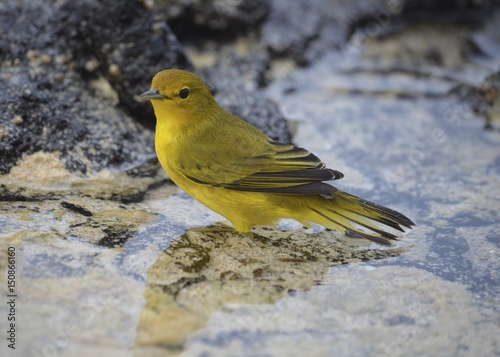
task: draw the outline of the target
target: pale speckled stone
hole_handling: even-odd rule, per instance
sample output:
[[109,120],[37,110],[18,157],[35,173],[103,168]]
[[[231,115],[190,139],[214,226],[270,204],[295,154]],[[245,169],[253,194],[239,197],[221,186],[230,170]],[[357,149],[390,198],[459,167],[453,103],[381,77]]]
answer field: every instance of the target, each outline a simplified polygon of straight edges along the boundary
[[[0,183],[24,201],[0,201],[0,273],[5,276],[7,246],[15,246],[18,253],[17,273],[19,332],[18,355],[67,356],[203,356],[425,356],[482,356],[500,354],[498,331],[500,294],[499,221],[498,131],[483,131],[483,121],[455,93],[446,91],[458,83],[480,83],[488,68],[488,58],[462,58],[464,71],[446,70],[436,65],[415,71],[393,73],[375,60],[380,56],[395,56],[398,45],[391,42],[364,56],[333,53],[313,66],[276,82],[268,91],[290,117],[298,119],[295,142],[315,152],[330,166],[347,174],[336,186],[402,211],[419,224],[393,250],[379,249],[360,240],[342,239],[338,233],[296,231],[275,235],[278,230],[261,230],[252,239],[230,233],[204,232],[192,227],[204,227],[222,219],[169,184],[150,187],[166,177],[140,179],[106,170],[83,177],[66,172],[57,155],[40,153],[25,158],[9,175],[0,176]],[[434,34],[432,44],[449,41],[443,48],[456,44],[452,31],[426,31]],[[120,195],[134,195],[142,192],[144,199],[141,203],[121,202]],[[1,344],[0,356],[17,356]],[[416,55],[424,42],[408,47]],[[0,304],[0,316],[6,317],[7,304]],[[0,295],[6,296],[6,284],[0,284]],[[416,42],[419,38],[409,29],[406,33]],[[5,331],[5,318],[0,318],[0,330]],[[456,65],[457,58],[447,59],[443,62]],[[328,268],[338,263],[351,263],[347,266]],[[383,65],[399,63],[390,58]],[[380,41],[391,41],[390,34]],[[462,53],[455,48],[448,53]]]
[[[158,181],[159,177],[133,177],[124,172],[115,172],[106,169],[87,175],[83,175],[69,172],[65,167],[63,162],[57,153],[39,152],[26,156],[5,175],[0,175],[0,184],[2,189],[13,194],[27,198],[46,195],[58,195],[78,194],[110,199],[114,196],[129,196],[146,191],[148,187]],[[159,174],[164,179],[165,174]]]
[[267,228],[253,229],[253,237],[228,231],[226,226],[214,226],[206,228],[188,230],[184,235],[173,241],[170,246],[149,269],[147,286],[144,295],[147,302],[140,316],[136,346],[136,355],[145,356],[162,351],[167,354],[179,352],[189,335],[203,327],[213,312],[219,311],[229,304],[271,304],[285,297],[292,291],[309,290],[323,278],[329,266],[364,260],[380,259],[401,254],[402,248],[375,250],[367,250],[367,241],[342,239],[340,233],[324,231],[318,234],[310,234],[303,231],[278,231]]
[[491,310],[460,284],[445,281],[419,269],[383,267],[370,270],[365,264],[332,268],[328,277],[323,284],[308,292],[300,293],[271,305],[242,306],[234,305],[221,312],[214,313],[207,326],[190,338],[183,356],[372,356],[418,356],[431,355],[448,356],[495,355],[500,350],[500,344],[494,332],[498,327],[498,320]]

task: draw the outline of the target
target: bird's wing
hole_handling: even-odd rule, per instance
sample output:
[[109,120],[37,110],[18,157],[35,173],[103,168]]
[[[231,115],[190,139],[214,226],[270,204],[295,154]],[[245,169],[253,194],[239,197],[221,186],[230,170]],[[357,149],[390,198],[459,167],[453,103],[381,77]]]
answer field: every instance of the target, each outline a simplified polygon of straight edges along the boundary
[[[218,160],[217,154],[211,155],[211,161],[202,164],[184,163],[183,175],[195,182],[235,190],[246,191],[306,195],[319,194],[329,198],[336,189],[322,181],[340,179],[344,175],[338,171],[327,169],[322,161],[313,154],[306,150],[289,144],[283,144],[269,139],[266,143],[259,145],[259,153],[247,150],[237,145],[235,151],[228,152],[223,156],[224,160]],[[253,149],[257,146],[249,146]]]

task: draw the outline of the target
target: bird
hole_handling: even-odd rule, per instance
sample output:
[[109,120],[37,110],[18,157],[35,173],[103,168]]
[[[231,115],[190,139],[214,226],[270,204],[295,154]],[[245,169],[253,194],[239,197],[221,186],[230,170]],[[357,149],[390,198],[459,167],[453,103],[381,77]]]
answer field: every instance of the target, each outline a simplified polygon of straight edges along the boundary
[[251,125],[221,108],[212,95],[211,88],[195,73],[178,69],[167,69],[159,72],[153,77],[150,89],[138,96],[142,99],[151,101],[156,118],[155,149],[159,162],[170,178],[178,187],[210,209],[227,219],[238,233],[250,233],[253,226],[276,224],[281,217],[294,219],[306,227],[311,227],[313,223],[357,237],[362,237],[379,244],[388,245],[399,238],[396,231],[405,232],[405,227],[410,229],[416,224],[403,214],[391,209],[347,193],[326,182],[343,178],[343,174],[339,171],[328,168],[317,156],[305,149],[291,144],[275,141]]

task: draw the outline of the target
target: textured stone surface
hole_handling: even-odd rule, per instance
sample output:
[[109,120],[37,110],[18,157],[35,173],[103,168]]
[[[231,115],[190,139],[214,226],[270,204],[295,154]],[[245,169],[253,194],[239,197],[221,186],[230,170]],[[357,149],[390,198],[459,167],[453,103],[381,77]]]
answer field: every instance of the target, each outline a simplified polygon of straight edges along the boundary
[[169,247],[148,270],[148,282],[144,295],[147,303],[140,315],[136,344],[142,356],[151,356],[160,344],[166,352],[173,353],[184,345],[187,337],[203,327],[213,312],[219,311],[229,304],[271,304],[293,292],[308,290],[321,281],[329,266],[399,256],[405,249],[398,248],[386,250],[369,250],[367,242],[347,239],[337,232],[324,232],[317,234],[308,234],[304,230],[292,231],[279,231],[269,228],[254,229],[251,236],[222,231],[228,226],[212,226],[205,228],[188,230],[185,234],[173,241]]
[[248,29],[256,26],[265,19],[269,9],[268,1],[264,0],[219,0],[215,1],[191,0],[163,0],[154,3],[156,7],[165,14],[168,21],[176,33],[181,37],[188,37],[195,41],[195,37],[208,38],[212,35],[217,35],[231,38]]
[[367,265],[347,268],[333,268],[323,285],[319,286],[307,293],[298,293],[294,297],[284,299],[273,305],[231,306],[224,311],[215,313],[206,327],[189,340],[188,346],[182,356],[276,356],[280,355],[303,356],[305,352],[312,356],[387,356],[432,355],[449,356],[496,355],[500,348],[499,341],[491,331],[496,329],[497,320],[472,293],[459,284],[443,281],[431,274],[413,268],[400,268],[397,272],[388,267],[374,268]]
[[[151,64],[161,62],[172,65],[185,58],[173,35],[165,25],[153,35],[151,26],[155,15],[131,1],[132,9],[125,3],[109,7],[100,2],[81,2],[70,6],[43,0],[29,1],[19,0],[1,5],[1,21],[6,40],[10,43],[2,52],[2,70],[0,76],[0,104],[4,109],[0,115],[1,134],[0,147],[0,169],[2,173],[8,172],[23,154],[31,154],[38,151],[59,152],[67,169],[87,173],[105,168],[122,168],[129,165],[138,165],[152,155],[152,133],[134,121],[130,115],[137,102],[131,99],[135,92],[148,87],[149,77],[155,71]],[[125,16],[134,8],[134,26],[126,33],[118,27],[120,16],[110,16],[118,14]],[[159,54],[145,49],[151,46],[165,49]],[[111,64],[118,66],[118,72],[108,71]],[[102,8],[91,8],[98,3]],[[89,15],[94,9],[97,16]]]
[[[192,69],[190,64],[174,34],[165,22],[165,18],[160,13],[148,9],[140,1],[99,1],[88,0],[79,2],[66,1],[61,7],[59,21],[57,25],[58,31],[64,34],[68,48],[72,49],[78,71],[87,76],[103,75],[117,93],[121,104],[131,115],[150,128],[154,128],[155,122],[151,105],[147,102],[138,100],[137,96],[149,88],[151,78],[160,70],[173,67],[184,69]],[[97,68],[89,70],[88,63],[96,62]]]
[[[278,229],[257,231],[253,239],[205,227],[223,219],[172,186],[151,159],[151,133],[136,130],[138,125],[114,106],[121,101],[104,69],[113,77],[122,68],[108,68],[105,61],[79,61],[68,52],[64,57],[52,56],[51,32],[44,27],[63,3],[51,3],[41,12],[44,2],[32,1],[19,7],[3,2],[0,6],[2,21],[14,29],[26,20],[30,25],[20,29],[18,42],[0,42],[2,84],[8,83],[5,113],[22,105],[32,114],[71,110],[88,119],[83,125],[68,121],[67,125],[43,126],[51,121],[42,116],[32,130],[37,135],[18,164],[0,178],[0,275],[6,277],[7,247],[16,248],[16,278],[18,338],[15,352],[0,344],[1,356],[232,356],[317,355],[380,356],[438,355],[442,356],[499,355],[498,327],[500,294],[498,148],[500,141],[498,126],[484,131],[485,114],[494,109],[499,46],[494,30],[498,17],[475,16],[490,9],[493,2],[460,2],[431,9],[432,3],[412,1],[413,6],[386,21],[380,15],[387,6],[353,2],[335,9],[339,14],[327,13],[334,1],[311,2],[304,16],[320,20],[321,32],[311,37],[314,20],[305,21],[302,35],[290,34],[290,53],[265,46],[257,26],[234,30],[243,38],[185,44],[195,68],[211,83],[221,104],[252,115],[251,111],[233,106],[236,100],[252,105],[274,101],[278,107],[257,108],[255,117],[265,117],[276,108],[297,121],[294,142],[315,152],[328,166],[344,172],[345,179],[335,182],[341,189],[400,210],[416,221],[417,227],[388,250],[330,232],[306,231],[290,222],[282,222]],[[262,28],[273,29],[269,22],[282,19],[280,37],[294,31],[294,21],[271,11],[296,11],[300,5],[272,2]],[[27,139],[30,115],[1,115],[0,141],[22,129]],[[106,159],[113,142],[106,130],[122,133],[114,125],[132,134],[119,140],[132,159]],[[404,21],[406,15],[413,21],[432,11],[443,19],[468,19],[468,24],[410,24]],[[81,150],[80,138],[69,129],[82,128],[98,139],[88,152]],[[66,151],[42,152],[48,140],[76,148]],[[0,330],[7,331],[8,304],[0,304]],[[102,43],[84,23],[74,25],[95,43]],[[110,53],[104,49],[95,53],[121,59],[123,41]],[[475,96],[486,83],[493,98]],[[348,43],[332,53],[332,47],[347,34]],[[21,83],[31,90],[16,102]],[[13,160],[3,152],[0,161],[12,166]],[[34,40],[43,42],[31,52],[25,51]],[[2,279],[0,295],[7,296],[7,284]],[[51,62],[64,76],[51,75]],[[122,121],[102,120],[107,115],[117,115]],[[73,98],[71,104],[61,103],[56,98]],[[36,7],[37,17],[23,17]],[[353,15],[335,20],[351,8]],[[137,35],[124,32],[121,40]],[[75,33],[64,41],[78,41]],[[475,110],[475,101],[487,110]],[[39,84],[46,74],[48,86]],[[71,80],[83,87],[72,88]],[[141,13],[136,3],[130,8]],[[149,10],[149,1],[140,4]]]
[[[38,151],[57,152],[68,169],[86,174],[106,168],[125,170],[132,166],[139,166],[153,155],[153,130],[155,121],[150,103],[137,100],[137,96],[147,89],[154,74],[165,68],[193,69],[175,36],[167,24],[165,14],[134,0],[122,2],[105,1],[61,2],[16,0],[0,6],[0,18],[4,35],[0,44],[0,57],[2,64],[0,79],[0,104],[4,109],[0,115],[0,173],[7,173],[23,154],[31,154]],[[246,100],[226,105],[229,109],[254,123],[274,137],[289,141],[284,119],[275,105],[255,92],[243,92]],[[238,13],[243,15],[247,6],[243,4]],[[243,96],[231,97],[237,102]]]

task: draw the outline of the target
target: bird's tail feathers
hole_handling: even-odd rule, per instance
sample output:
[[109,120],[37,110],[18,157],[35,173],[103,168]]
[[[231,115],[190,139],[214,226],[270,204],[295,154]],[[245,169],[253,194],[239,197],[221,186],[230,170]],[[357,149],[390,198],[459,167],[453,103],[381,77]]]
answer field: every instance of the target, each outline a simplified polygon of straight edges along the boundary
[[394,234],[381,227],[377,223],[398,231],[404,232],[404,228],[410,228],[415,225],[411,220],[399,212],[341,191],[337,191],[333,194],[333,198],[328,200],[330,204],[325,204],[325,200],[321,200],[321,204],[314,204],[309,207],[313,214],[308,219],[325,227],[353,234],[370,240],[379,244],[390,245],[392,240],[399,238]]

